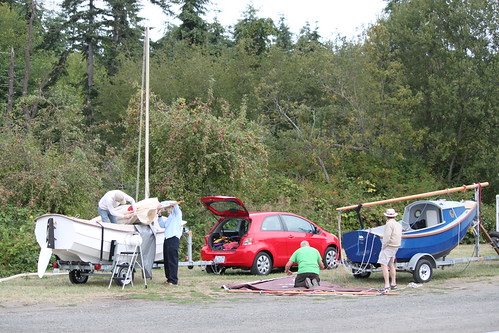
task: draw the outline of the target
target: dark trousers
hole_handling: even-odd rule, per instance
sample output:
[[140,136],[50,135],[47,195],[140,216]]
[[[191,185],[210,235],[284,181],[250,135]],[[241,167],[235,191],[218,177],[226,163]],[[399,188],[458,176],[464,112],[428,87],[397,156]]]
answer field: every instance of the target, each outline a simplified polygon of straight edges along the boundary
[[318,275],[314,273],[301,273],[296,276],[295,281],[294,287],[304,287],[306,286],[305,282],[306,278],[310,278],[311,280],[315,278],[319,283],[320,281],[319,275]]
[[174,284],[178,284],[178,265],[179,257],[178,252],[180,240],[176,237],[170,237],[172,238],[165,239],[163,245],[163,252],[164,266],[165,276],[168,282]]

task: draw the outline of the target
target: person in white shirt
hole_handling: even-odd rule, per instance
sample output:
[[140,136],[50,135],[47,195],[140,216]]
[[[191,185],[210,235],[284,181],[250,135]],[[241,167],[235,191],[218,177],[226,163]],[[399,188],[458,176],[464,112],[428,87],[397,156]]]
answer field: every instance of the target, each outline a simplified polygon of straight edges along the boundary
[[[106,222],[117,223],[117,218],[131,218],[136,211],[136,204],[134,199],[124,192],[119,190],[111,190],[106,193],[100,200],[98,206],[98,212],[101,217],[102,222]],[[132,207],[133,213],[122,214],[119,210],[119,206],[125,203],[129,201]]]
[[[163,201],[158,208],[158,222],[161,227],[165,229],[164,235],[165,237],[163,247],[164,270],[166,279],[165,285],[178,285],[178,266],[179,256],[178,251],[183,229],[182,222],[182,212],[179,205],[180,201]],[[168,211],[168,217],[166,218],[161,215],[162,210]]]

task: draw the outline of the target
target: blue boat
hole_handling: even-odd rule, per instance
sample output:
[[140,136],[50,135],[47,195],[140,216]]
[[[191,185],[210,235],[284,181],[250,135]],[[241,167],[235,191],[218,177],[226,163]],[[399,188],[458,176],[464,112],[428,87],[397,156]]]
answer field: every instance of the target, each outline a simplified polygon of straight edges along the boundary
[[458,201],[446,200],[421,200],[411,203],[405,207],[403,217],[399,222],[402,226],[402,238],[401,245],[396,255],[397,262],[396,264],[397,270],[411,272],[416,282],[424,283],[430,281],[433,268],[448,266],[456,263],[459,259],[451,260],[445,258],[462,240],[470,228],[477,225],[472,222],[479,219],[478,215],[481,195],[481,188],[489,184],[486,182],[454,188],[373,202],[337,208],[339,212],[338,227],[341,236],[341,212],[348,210],[356,209],[362,229],[345,233],[342,237],[342,246],[347,258],[343,260],[344,264],[351,267],[353,275],[358,278],[368,278],[371,272],[379,271],[378,257],[381,250],[385,226],[380,226],[373,228],[364,228],[360,214],[360,209],[364,207],[391,203],[401,201],[418,199],[471,189],[475,189],[475,200]]
[[[461,202],[441,200],[425,200],[412,203],[405,208],[403,217],[401,221],[403,231],[401,246],[397,253],[397,262],[407,262],[415,255],[419,253],[429,253],[436,259],[446,256],[459,244],[466,234],[477,214],[477,203],[473,201],[465,201]],[[381,248],[385,225],[373,228],[353,231],[343,235],[343,246],[348,258],[352,263],[365,264],[370,263],[376,265]]]

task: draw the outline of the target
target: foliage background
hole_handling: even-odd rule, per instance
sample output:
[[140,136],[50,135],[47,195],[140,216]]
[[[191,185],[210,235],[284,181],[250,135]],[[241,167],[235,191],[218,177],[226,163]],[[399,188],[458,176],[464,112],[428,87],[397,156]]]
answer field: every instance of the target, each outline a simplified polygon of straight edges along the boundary
[[[232,28],[202,19],[207,0],[160,0],[158,9],[180,19],[180,26],[167,26],[164,37],[151,43],[150,156],[151,197],[185,200],[184,215],[194,233],[194,253],[197,257],[204,237],[215,221],[202,207],[198,198],[208,195],[227,195],[240,197],[250,210],[292,211],[316,222],[332,233],[338,232],[336,207],[487,181],[491,184],[483,189],[483,223],[488,230],[495,229],[495,195],[499,193],[498,90],[498,3],[490,0],[447,0],[387,1],[386,15],[352,41],[342,36],[326,41],[307,24],[296,37],[289,33],[284,16],[277,24],[250,6]],[[95,2],[83,0],[64,1],[61,12],[47,12],[40,1],[0,0],[0,226],[1,276],[34,270],[38,249],[33,233],[33,217],[48,212],[91,218],[97,215],[96,203],[107,190],[119,188],[140,199],[145,184],[136,184],[137,165],[143,173],[143,158],[138,162],[138,138],[144,123],[141,90],[143,74],[143,30],[136,0]],[[361,213],[367,226],[381,225],[384,206],[364,208]],[[359,227],[355,212],[345,212],[342,217],[342,232]],[[453,194],[451,199],[472,198],[473,192]],[[180,4],[179,12],[172,12],[173,4]],[[393,207],[402,211],[403,202]]]

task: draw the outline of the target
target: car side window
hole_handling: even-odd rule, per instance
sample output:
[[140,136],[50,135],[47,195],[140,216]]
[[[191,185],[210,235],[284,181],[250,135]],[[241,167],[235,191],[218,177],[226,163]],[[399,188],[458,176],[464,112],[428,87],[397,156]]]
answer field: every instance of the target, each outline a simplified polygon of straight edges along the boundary
[[318,231],[317,230],[315,226],[309,222],[301,218],[295,216],[287,215],[283,215],[281,216],[283,219],[286,227],[288,231],[295,232],[311,233],[314,234]]
[[262,223],[261,228],[262,231],[282,231],[283,229],[280,221],[278,215],[273,215],[275,216],[270,216],[266,217]]

